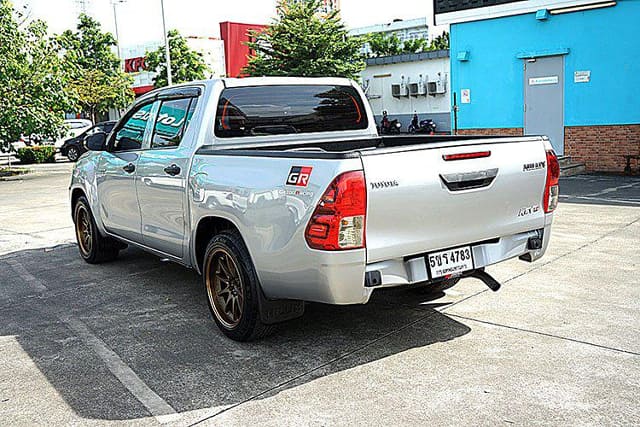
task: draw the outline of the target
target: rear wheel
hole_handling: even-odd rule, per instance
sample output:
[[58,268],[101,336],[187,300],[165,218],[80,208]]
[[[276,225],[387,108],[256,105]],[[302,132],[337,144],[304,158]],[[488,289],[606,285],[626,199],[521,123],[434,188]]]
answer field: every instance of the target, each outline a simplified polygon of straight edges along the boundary
[[248,251],[239,233],[232,231],[227,231],[214,236],[207,247],[203,263],[203,279],[208,300],[210,310],[219,329],[228,337],[237,341],[250,341],[269,335],[275,327],[262,323],[259,310],[260,285]]
[[84,196],[81,196],[76,203],[74,209],[74,218],[76,236],[80,254],[87,263],[94,264],[110,261],[116,258],[123,245],[111,238],[102,236],[98,230],[87,200]]
[[67,155],[68,159],[73,162],[76,162],[78,159],[80,155],[79,150],[75,147],[70,147],[68,150]]

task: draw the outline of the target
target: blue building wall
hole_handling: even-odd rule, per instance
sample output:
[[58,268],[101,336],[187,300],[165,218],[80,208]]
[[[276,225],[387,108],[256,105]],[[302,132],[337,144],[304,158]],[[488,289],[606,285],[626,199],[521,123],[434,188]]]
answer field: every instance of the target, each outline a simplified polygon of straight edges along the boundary
[[[523,127],[524,80],[522,59],[516,57],[522,52],[539,52],[569,49],[565,59],[564,118],[565,126],[576,126],[606,124],[627,124],[640,123],[640,0],[619,0],[617,5],[613,7],[550,16],[546,21],[536,20],[535,13],[451,25],[451,71],[452,91],[458,94],[458,127],[462,129]],[[591,81],[587,83],[574,83],[573,72],[582,70],[591,70]],[[472,103],[460,104],[460,89],[470,89]],[[469,51],[469,60],[465,62],[457,60],[459,51]]]

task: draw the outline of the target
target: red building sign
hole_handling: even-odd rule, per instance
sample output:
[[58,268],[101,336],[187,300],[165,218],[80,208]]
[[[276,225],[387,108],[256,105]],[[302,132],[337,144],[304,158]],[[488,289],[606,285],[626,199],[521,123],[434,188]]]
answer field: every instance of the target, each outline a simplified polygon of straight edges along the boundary
[[224,43],[226,74],[229,77],[242,77],[241,70],[247,65],[249,57],[251,53],[249,47],[245,44],[251,40],[250,31],[262,31],[267,27],[266,25],[248,24],[229,22],[220,22],[220,29],[221,37]]
[[125,73],[134,73],[144,71],[146,67],[145,64],[145,57],[137,57],[125,59],[124,64],[124,69]]

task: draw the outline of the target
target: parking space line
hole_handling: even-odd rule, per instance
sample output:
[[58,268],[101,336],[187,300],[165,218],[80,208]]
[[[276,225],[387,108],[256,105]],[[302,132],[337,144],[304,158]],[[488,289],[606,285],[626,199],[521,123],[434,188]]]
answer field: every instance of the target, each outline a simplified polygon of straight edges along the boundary
[[47,290],[46,286],[43,285],[41,281],[32,275],[18,262],[14,259],[6,259],[5,261],[16,273],[16,274],[34,290],[37,292],[42,293],[46,292]]
[[446,314],[449,316],[494,326],[515,330],[522,332],[534,334],[569,341],[576,343],[583,344],[599,348],[617,352],[640,356],[640,353],[608,346],[572,338],[562,336],[513,326],[493,322],[465,316],[449,313]]
[[607,194],[608,194],[619,191],[621,189],[625,189],[632,188],[638,185],[640,185],[640,182],[634,182],[630,184],[626,184],[608,188],[606,188],[600,191],[593,193],[585,195],[588,196],[601,196]]
[[146,409],[160,422],[163,423],[175,421],[179,418],[179,414],[163,399],[150,388],[144,382],[124,361],[99,338],[93,334],[83,322],[75,318],[67,316],[59,316],[59,319],[64,323],[89,347],[101,358],[109,370]]
[[[156,419],[159,423],[163,424],[177,421],[181,416],[168,403],[157,394],[112,350],[101,339],[94,335],[82,321],[73,317],[59,314],[55,316],[74,332],[105,364],[109,370],[120,382]],[[41,293],[48,292],[47,287],[38,279],[26,270],[20,263],[13,259],[4,260],[19,276],[35,290]]]
[[640,201],[637,201],[629,199],[617,199],[597,197],[585,196],[577,196],[561,195],[560,198],[569,200],[574,199],[586,200],[603,202],[610,203],[620,203],[629,204],[640,205]]

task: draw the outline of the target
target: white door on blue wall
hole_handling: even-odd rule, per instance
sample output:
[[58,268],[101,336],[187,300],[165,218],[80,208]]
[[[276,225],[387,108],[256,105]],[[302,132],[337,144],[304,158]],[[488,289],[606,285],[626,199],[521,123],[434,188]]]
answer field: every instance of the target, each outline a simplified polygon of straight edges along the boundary
[[559,155],[564,154],[564,98],[563,94],[564,80],[564,61],[563,56],[550,56],[524,60],[524,103],[524,131],[526,135],[545,135],[549,137],[555,152]]

